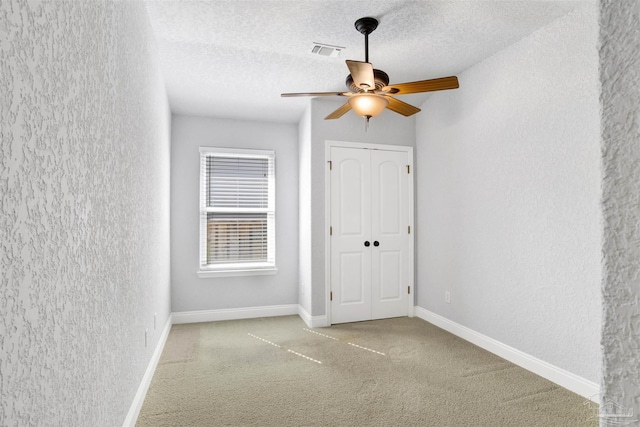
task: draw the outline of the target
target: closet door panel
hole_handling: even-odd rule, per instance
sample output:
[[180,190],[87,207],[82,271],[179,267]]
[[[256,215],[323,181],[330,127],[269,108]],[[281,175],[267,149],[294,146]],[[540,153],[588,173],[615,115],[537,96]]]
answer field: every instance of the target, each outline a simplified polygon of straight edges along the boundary
[[370,156],[369,150],[339,147],[332,147],[331,152],[332,165],[331,178],[331,224],[332,228],[331,247],[331,289],[333,296],[331,308],[332,323],[340,323],[367,320],[371,318],[371,246],[365,246],[364,242],[370,240],[371,221]]
[[372,150],[371,155],[371,230],[372,240],[378,244],[373,246],[372,257],[372,319],[404,316],[408,315],[408,290],[409,282],[408,262],[410,238],[408,232],[409,219],[408,206],[408,187],[407,154],[403,152]]

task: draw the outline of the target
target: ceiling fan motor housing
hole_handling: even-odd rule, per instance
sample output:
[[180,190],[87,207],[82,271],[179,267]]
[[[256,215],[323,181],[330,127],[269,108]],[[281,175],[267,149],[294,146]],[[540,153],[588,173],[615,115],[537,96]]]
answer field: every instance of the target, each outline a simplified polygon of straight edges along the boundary
[[[388,74],[381,70],[374,69],[374,74],[375,90],[380,90],[384,87],[389,85],[389,78]],[[347,77],[345,82],[348,89],[352,92],[356,93],[364,91],[356,85],[350,73]]]

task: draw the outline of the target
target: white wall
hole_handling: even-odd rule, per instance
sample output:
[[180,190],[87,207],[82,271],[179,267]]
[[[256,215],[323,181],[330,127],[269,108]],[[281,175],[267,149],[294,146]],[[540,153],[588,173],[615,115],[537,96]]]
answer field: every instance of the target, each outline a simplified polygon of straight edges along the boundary
[[600,5],[600,54],[603,119],[602,123],[604,236],[603,241],[604,267],[603,293],[604,297],[603,336],[602,342],[604,351],[601,407],[608,407],[611,418],[601,420],[603,426],[626,424],[629,418],[616,419],[611,410],[618,408],[620,412],[632,411],[635,426],[640,418],[640,327],[638,303],[640,296],[640,211],[640,90],[640,1],[601,0]]
[[[0,1],[0,307],[0,424],[4,426],[29,425],[68,426],[121,426],[170,313],[169,230],[169,135],[170,117],[163,84],[157,71],[153,39],[144,4],[129,2],[39,2],[23,0]],[[144,329],[151,331],[145,349]],[[157,327],[154,331],[153,315],[157,313]]]
[[[583,6],[459,75],[460,90],[433,94],[422,107],[429,112],[417,117],[417,252],[418,280],[417,305],[593,382],[600,380],[601,263],[600,152],[597,6]],[[451,304],[444,303],[445,291],[451,291]]]
[[336,120],[323,120],[327,115],[339,107],[345,101],[314,98],[311,102],[310,149],[310,180],[311,208],[307,217],[300,217],[301,226],[310,230],[311,236],[302,249],[311,253],[311,268],[302,272],[306,276],[301,279],[301,283],[307,284],[310,288],[305,290],[311,295],[311,315],[316,316],[326,315],[325,286],[325,236],[328,231],[325,226],[325,173],[327,166],[325,155],[326,140],[332,140],[410,146],[415,145],[415,121],[413,117],[404,117],[387,110],[377,117],[371,119],[369,130],[365,131],[364,120],[351,112]]
[[311,106],[309,105],[300,119],[298,124],[299,160],[298,168],[299,170],[299,218],[307,219],[299,221],[299,234],[298,238],[299,244],[298,301],[299,305],[310,315],[312,310],[311,289],[311,270],[313,262],[311,256],[311,224],[310,220],[311,216],[311,150]]
[[[298,136],[296,125],[208,118],[174,115],[172,123],[171,181],[171,250],[172,310],[176,312],[268,306],[298,303]],[[276,261],[278,272],[274,275],[208,278],[199,278],[197,274],[199,262],[199,146],[252,149],[274,150],[276,157]]]

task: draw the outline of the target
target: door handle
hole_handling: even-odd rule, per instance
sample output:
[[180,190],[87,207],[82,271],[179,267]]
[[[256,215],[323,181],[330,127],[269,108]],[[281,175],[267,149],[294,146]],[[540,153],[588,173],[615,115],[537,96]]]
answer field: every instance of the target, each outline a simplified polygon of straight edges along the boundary
[[365,247],[369,247],[370,246],[370,242],[369,241],[365,241],[364,244]]
[[377,247],[381,244],[377,241],[374,241],[373,244],[376,248]]

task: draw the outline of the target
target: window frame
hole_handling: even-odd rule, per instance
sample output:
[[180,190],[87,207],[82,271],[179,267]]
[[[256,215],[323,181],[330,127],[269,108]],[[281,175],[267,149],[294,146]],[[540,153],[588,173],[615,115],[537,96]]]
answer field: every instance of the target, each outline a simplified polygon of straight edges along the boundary
[[[278,270],[276,263],[276,224],[275,151],[271,150],[243,149],[211,147],[200,146],[199,151],[199,158],[200,162],[199,171],[199,248],[198,263],[199,267],[197,273],[200,278],[238,276],[267,275],[276,274]],[[224,264],[206,264],[207,238],[207,213],[212,212],[212,208],[207,206],[206,194],[208,189],[208,179],[206,161],[207,157],[249,158],[260,159],[267,159],[272,163],[273,171],[268,178],[268,207],[263,210],[267,213],[267,219],[271,214],[272,220],[267,227],[267,262],[236,262]],[[223,212],[234,212],[241,213],[243,208],[239,208],[235,211],[228,208],[221,208]]]

